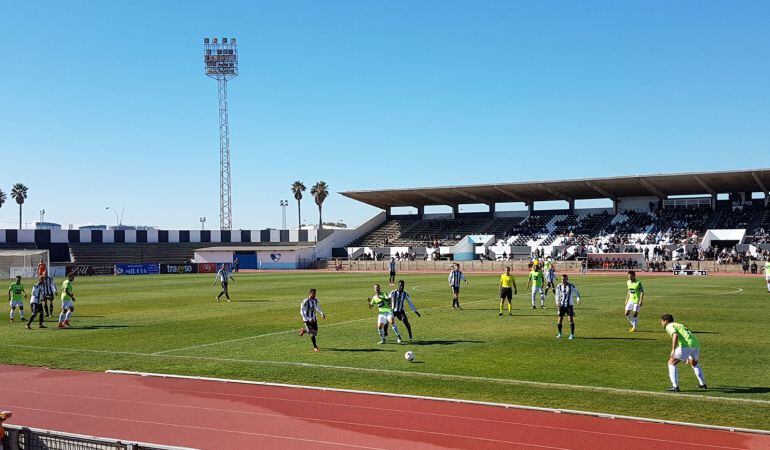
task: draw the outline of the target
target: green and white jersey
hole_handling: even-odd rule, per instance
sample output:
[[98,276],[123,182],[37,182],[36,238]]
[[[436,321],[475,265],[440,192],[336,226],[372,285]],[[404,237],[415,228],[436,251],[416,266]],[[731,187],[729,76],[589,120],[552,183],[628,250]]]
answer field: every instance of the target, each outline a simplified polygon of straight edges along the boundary
[[685,326],[679,323],[673,322],[666,325],[665,329],[669,336],[678,335],[678,342],[680,347],[685,348],[700,348],[700,344],[696,336]]
[[23,292],[25,292],[23,283],[19,282],[13,282],[9,287],[9,291],[11,294],[11,301],[23,301]]
[[63,282],[62,288],[61,299],[63,301],[71,301],[73,300],[71,296],[73,293],[74,295],[73,288],[73,282],[72,282],[68,279]]
[[628,298],[632,303],[639,303],[640,297],[644,290],[644,289],[640,280],[633,281],[627,280]]
[[390,298],[384,293],[380,293],[372,297],[370,301],[370,304],[377,307],[380,314],[385,314],[392,313]]
[[542,287],[544,283],[544,277],[542,272],[533,270],[529,273],[529,279],[533,287]]

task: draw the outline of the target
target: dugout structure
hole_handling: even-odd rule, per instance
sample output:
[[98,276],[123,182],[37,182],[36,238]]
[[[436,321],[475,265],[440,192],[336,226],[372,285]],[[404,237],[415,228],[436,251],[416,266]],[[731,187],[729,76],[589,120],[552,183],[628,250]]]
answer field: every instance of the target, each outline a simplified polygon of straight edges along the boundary
[[5,279],[14,278],[19,275],[25,278],[31,278],[37,275],[37,267],[41,259],[45,262],[46,266],[50,268],[50,262],[49,251],[44,249],[34,249],[32,250],[0,250],[0,279]]

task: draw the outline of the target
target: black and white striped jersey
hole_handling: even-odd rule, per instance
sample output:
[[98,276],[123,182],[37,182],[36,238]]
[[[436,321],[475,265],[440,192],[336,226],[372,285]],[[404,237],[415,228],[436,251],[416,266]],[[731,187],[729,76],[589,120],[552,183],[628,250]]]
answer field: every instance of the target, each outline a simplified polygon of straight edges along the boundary
[[318,299],[305,298],[301,303],[300,312],[301,310],[302,319],[304,322],[311,321],[316,321],[316,312],[324,314],[320,307]]
[[412,302],[410,295],[405,291],[393,290],[389,295],[391,302],[391,307],[394,313],[404,311],[405,303],[408,303],[412,311],[417,312]]
[[573,298],[580,298],[580,294],[576,286],[571,283],[563,284],[565,283],[560,283],[556,288],[556,302],[559,306],[564,307],[574,305]]

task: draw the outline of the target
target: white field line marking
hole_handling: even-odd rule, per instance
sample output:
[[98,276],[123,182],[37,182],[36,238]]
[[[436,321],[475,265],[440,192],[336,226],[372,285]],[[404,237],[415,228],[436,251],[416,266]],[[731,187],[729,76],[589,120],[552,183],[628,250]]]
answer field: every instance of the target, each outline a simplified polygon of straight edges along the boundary
[[[626,434],[612,433],[559,426],[553,426],[530,423],[479,418],[466,416],[387,408],[380,408],[360,405],[338,404],[338,403],[268,397],[260,397],[240,395],[235,396],[287,402],[295,402],[316,405],[322,405],[361,409],[375,410],[394,413],[422,415],[445,418],[511,425],[552,430],[569,431],[573,432],[659,442],[689,446],[729,449],[738,449],[740,448],[706,444],[702,444]],[[283,418],[288,417],[284,414],[267,413],[206,407],[121,399],[55,392],[44,392],[46,396],[53,396],[97,400],[131,404],[211,411],[211,412]],[[361,423],[295,416],[289,416],[290,418],[318,422],[349,425],[364,425],[368,427],[384,428],[393,429],[389,427]],[[0,387],[0,391],[27,393],[31,395],[39,394],[43,392],[21,389]],[[418,433],[445,434],[428,431],[404,428],[398,430]],[[168,391],[203,393],[199,391],[170,389]],[[132,375],[137,374],[114,371],[107,371],[107,373],[116,373]],[[475,437],[464,435],[452,435],[454,436],[475,439]],[[218,396],[233,396],[235,395],[218,393]],[[114,388],[114,384],[105,384]],[[220,384],[225,380],[219,380]]]
[[[272,332],[258,335],[254,335],[233,339],[186,347],[168,349],[152,353],[154,355],[160,355],[173,352],[197,349],[236,342],[267,337],[284,334],[293,333],[297,333],[297,328],[292,328],[294,329]],[[371,316],[363,318],[354,319],[341,322],[337,322],[323,325],[325,327],[337,326],[368,320],[372,320],[375,316]],[[420,311],[427,311],[450,308],[447,306],[437,306],[435,307],[427,308]],[[491,300],[489,299],[483,299],[465,303],[468,304],[473,304]]]
[[[202,410],[220,413],[238,414],[287,419],[295,419],[324,424],[341,425],[349,425],[368,428],[377,428],[389,430],[393,430],[392,426],[375,425],[370,422],[365,423],[297,416],[288,416],[284,414],[252,412],[239,410],[229,410],[196,406],[191,406],[131,400],[105,398],[103,397],[63,394],[58,393],[47,393],[46,395],[74,398],[79,398],[140,405]],[[459,438],[499,443],[513,444],[552,449],[561,447],[554,447],[504,440],[480,437],[461,434],[446,433],[421,429],[406,428],[399,425],[399,431],[421,434],[427,434],[445,437]],[[640,438],[649,440],[682,444],[688,443],[648,438]],[[27,392],[34,395],[34,391],[16,390],[18,392]],[[712,446],[717,448],[734,449],[733,447]],[[556,429],[562,429],[559,427],[552,427]],[[622,435],[622,437],[633,437]]]
[[[770,435],[770,431],[722,426],[700,424],[603,413],[530,406],[449,398],[357,390],[338,388],[300,385],[232,379],[140,372],[117,370],[107,370],[106,373],[113,374],[139,376],[215,382],[227,384],[239,384],[330,392],[348,393],[384,397],[413,399],[496,407],[508,409],[517,409],[544,412],[594,416],[602,418],[632,420],[654,423],[703,428],[724,431]],[[340,406],[353,407],[448,417],[500,423],[517,424],[513,422],[461,416],[395,409],[391,408],[384,409],[371,406],[338,404]],[[217,395],[241,397],[276,399],[286,401],[316,403],[304,400],[279,398],[237,394],[221,394]],[[539,426],[549,428],[549,426],[533,424],[522,424],[532,426]],[[582,430],[580,431],[603,434],[603,432],[597,432]],[[192,394],[200,391],[189,390]],[[188,390],[175,390],[184,392]]]
[[208,427],[200,425],[195,426],[161,422],[132,419],[99,415],[94,415],[65,411],[61,411],[33,408],[17,405],[7,405],[14,409],[19,410],[26,410],[41,413],[52,413],[70,416],[77,416],[95,419],[103,419],[143,424],[199,430],[204,430],[221,434],[222,432],[279,439],[326,444],[333,446],[339,446],[377,450],[386,450],[380,447],[372,447],[311,439],[306,439],[281,435],[277,435],[249,432],[219,428]]
[[[380,374],[393,374],[414,377],[421,377],[452,380],[460,380],[515,385],[531,386],[570,390],[578,390],[592,392],[601,392],[617,394],[632,394],[646,396],[668,398],[686,398],[692,400],[701,400],[720,403],[729,402],[752,404],[770,405],[770,400],[740,398],[718,397],[681,393],[673,394],[665,392],[660,392],[587,385],[576,385],[563,383],[541,382],[526,380],[507,379],[455,374],[446,374],[427,372],[345,366],[288,361],[261,360],[163,354],[159,355],[150,353],[66,348],[62,348],[57,350],[63,352],[107,354],[160,358],[187,359],[191,360],[262,365],[289,366],[364,372]],[[36,346],[0,343],[0,346],[17,348],[40,349]]]

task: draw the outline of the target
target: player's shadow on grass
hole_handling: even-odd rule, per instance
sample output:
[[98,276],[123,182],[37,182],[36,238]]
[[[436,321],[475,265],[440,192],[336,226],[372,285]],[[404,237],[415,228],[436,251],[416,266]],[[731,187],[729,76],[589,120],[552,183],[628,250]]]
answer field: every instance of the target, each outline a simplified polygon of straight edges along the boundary
[[269,302],[273,302],[273,300],[269,300],[263,299],[262,300],[256,299],[248,299],[244,300],[235,300],[232,302],[237,303],[256,303]]
[[444,346],[446,345],[450,345],[466,343],[485,343],[488,341],[478,340],[418,340],[410,342],[409,341],[409,345],[423,346],[440,345]]
[[89,330],[106,329],[129,328],[133,326],[127,325],[87,325],[85,326],[77,326],[69,329],[72,330]]
[[724,393],[737,394],[751,394],[766,393],[770,392],[770,387],[762,387],[754,386],[756,387],[736,386],[721,386],[717,387],[710,387],[708,391],[720,392]]
[[579,337],[580,340],[614,340],[627,341],[650,340],[657,340],[653,338],[628,337]]
[[326,348],[325,351],[346,352],[363,352],[367,353],[376,352],[395,352],[395,350],[388,350],[380,348],[353,349],[347,348]]

